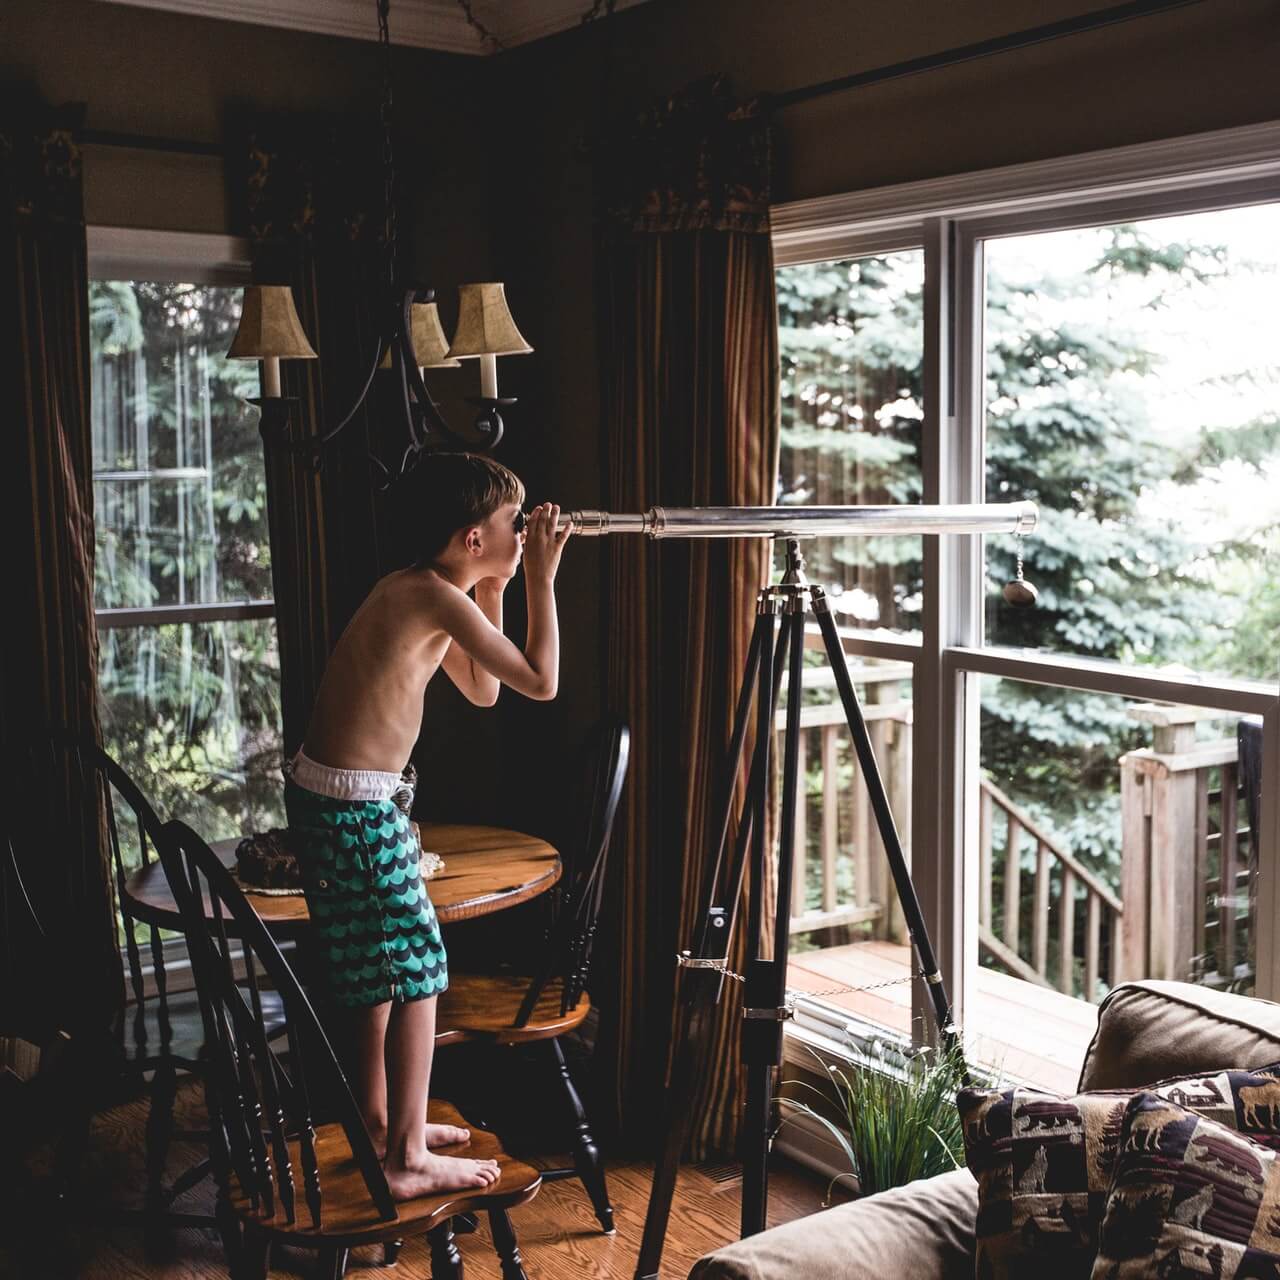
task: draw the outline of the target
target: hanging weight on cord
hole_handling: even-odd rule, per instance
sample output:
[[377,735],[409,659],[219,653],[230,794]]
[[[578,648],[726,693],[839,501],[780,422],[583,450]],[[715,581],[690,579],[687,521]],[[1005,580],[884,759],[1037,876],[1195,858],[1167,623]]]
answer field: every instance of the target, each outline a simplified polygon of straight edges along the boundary
[[1023,534],[1019,531],[1015,536],[1015,549],[1016,565],[1014,578],[1004,585],[1002,592],[1003,599],[1010,605],[1019,608],[1028,608],[1034,606],[1038,599],[1038,589],[1025,578],[1022,549],[1023,543]]

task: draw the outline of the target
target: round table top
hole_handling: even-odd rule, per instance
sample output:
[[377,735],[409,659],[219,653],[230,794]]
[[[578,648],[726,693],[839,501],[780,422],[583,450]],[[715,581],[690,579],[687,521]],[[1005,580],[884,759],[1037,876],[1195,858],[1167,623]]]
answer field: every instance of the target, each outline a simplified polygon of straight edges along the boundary
[[[549,890],[559,880],[562,869],[557,851],[546,842],[529,835],[501,828],[464,824],[421,824],[420,829],[422,847],[443,857],[445,867],[425,882],[439,920],[448,923],[484,916],[523,903]],[[125,886],[134,914],[145,922],[171,928],[181,927],[179,913],[160,864],[155,862],[130,877]],[[245,891],[249,901],[275,937],[296,937],[310,926],[306,899],[300,895],[279,896]],[[216,842],[210,846],[228,867],[234,867],[238,838]]]

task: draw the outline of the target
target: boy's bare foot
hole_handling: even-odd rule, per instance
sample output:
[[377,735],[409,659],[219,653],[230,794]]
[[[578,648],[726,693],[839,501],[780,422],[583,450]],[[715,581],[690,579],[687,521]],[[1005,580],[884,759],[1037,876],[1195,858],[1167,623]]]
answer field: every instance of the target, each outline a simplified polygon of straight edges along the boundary
[[487,1188],[498,1180],[500,1173],[497,1161],[438,1156],[429,1152],[411,1166],[387,1164],[384,1169],[389,1187],[395,1199],[402,1200],[459,1190]]
[[[426,1123],[425,1128],[425,1145],[431,1149],[460,1144],[469,1141],[471,1130],[454,1125]],[[379,1161],[386,1160],[386,1131],[377,1132],[370,1131],[374,1148]]]
[[428,1148],[437,1148],[468,1142],[471,1135],[469,1130],[455,1125],[426,1123],[425,1128],[425,1140]]

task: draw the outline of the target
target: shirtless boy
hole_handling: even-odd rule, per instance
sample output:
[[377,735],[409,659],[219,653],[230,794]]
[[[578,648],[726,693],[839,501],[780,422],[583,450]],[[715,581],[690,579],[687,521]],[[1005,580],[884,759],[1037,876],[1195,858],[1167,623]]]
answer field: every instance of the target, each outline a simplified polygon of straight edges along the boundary
[[[442,453],[423,462],[412,480],[417,547],[413,566],[382,578],[353,617],[330,657],[302,749],[287,772],[286,801],[290,827],[300,834],[299,855],[310,913],[325,943],[329,983],[334,1001],[352,1010],[357,1098],[394,1196],[400,1199],[490,1184],[500,1176],[496,1162],[438,1155],[430,1149],[467,1141],[467,1130],[425,1124],[438,997],[448,986],[446,960],[436,916],[419,875],[419,849],[393,797],[421,728],[424,689],[441,666],[471,703],[492,706],[502,683],[533,699],[550,700],[557,691],[559,648],[554,579],[568,530],[558,530],[559,507],[543,503],[525,517],[523,484],[510,471],[485,457]],[[502,595],[524,556],[529,626],[523,652],[502,634]]]

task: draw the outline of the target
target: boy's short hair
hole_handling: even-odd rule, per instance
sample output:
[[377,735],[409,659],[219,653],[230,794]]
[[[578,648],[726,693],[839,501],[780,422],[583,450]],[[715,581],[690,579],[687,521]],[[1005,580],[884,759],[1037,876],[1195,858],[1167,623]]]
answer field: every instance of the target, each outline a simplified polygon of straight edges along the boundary
[[414,567],[424,567],[443,551],[456,531],[481,523],[507,503],[522,505],[525,498],[524,485],[514,473],[500,463],[481,455],[459,452],[434,454],[425,458],[414,471],[403,493],[401,518]]

